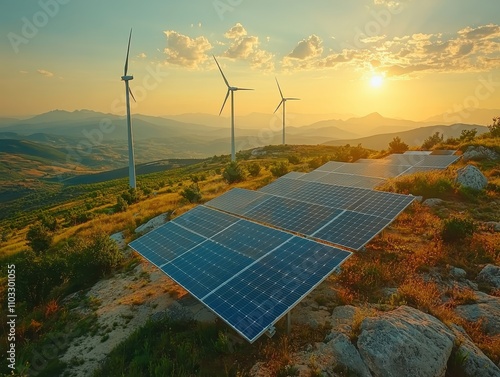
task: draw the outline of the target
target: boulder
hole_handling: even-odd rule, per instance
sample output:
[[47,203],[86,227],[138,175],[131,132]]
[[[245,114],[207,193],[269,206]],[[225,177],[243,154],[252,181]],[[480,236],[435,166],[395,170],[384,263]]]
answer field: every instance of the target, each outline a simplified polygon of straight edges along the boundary
[[111,239],[115,241],[117,245],[120,249],[124,249],[126,247],[126,243],[124,233],[123,231],[111,235],[110,238]]
[[459,280],[465,279],[467,275],[466,271],[460,268],[454,267],[450,267],[450,268],[449,272],[452,277]]
[[[485,225],[490,229],[495,232],[500,232],[500,222],[490,221],[491,222],[486,222]],[[493,204],[492,205],[493,207]]]
[[488,264],[488,265],[484,267],[478,275],[476,280],[484,282],[490,285],[495,288],[500,288],[500,267],[492,265],[493,264]]
[[372,376],[368,368],[361,358],[361,357],[358,351],[345,334],[337,332],[327,344],[331,349],[334,359],[334,368],[337,369],[339,368],[347,372],[348,375],[354,375],[360,377],[370,377]]
[[487,178],[483,175],[481,171],[474,166],[468,164],[467,166],[458,170],[457,173],[456,182],[462,186],[476,190],[482,190],[487,186],[488,182]]
[[482,327],[484,332],[489,335],[494,336],[500,334],[500,298],[488,295],[482,292],[478,291],[475,293],[477,300],[475,304],[460,305],[455,308],[455,313],[462,318],[470,322],[482,321]]
[[398,377],[402,376],[423,377],[442,377],[446,374],[447,362],[454,345],[455,335],[442,323],[434,317],[413,308],[402,306],[397,309],[383,314],[378,317],[366,318],[361,325],[361,332],[357,344],[360,355],[374,377]]
[[500,377],[500,369],[477,347],[466,333],[464,329],[459,326],[452,324],[451,329],[457,337],[459,346],[455,350],[451,357],[456,359],[459,365],[455,366],[462,372],[463,377]]
[[422,204],[430,207],[434,207],[439,205],[443,203],[444,202],[442,199],[434,198],[428,198],[430,199],[426,199]]
[[492,149],[487,148],[483,146],[469,146],[466,151],[462,156],[463,161],[476,160],[496,160],[500,159],[500,155]]
[[346,334],[350,334],[352,330],[352,325],[357,309],[356,307],[349,305],[344,306],[339,306],[334,309],[332,313],[330,322],[332,326],[333,333],[326,336],[328,341],[328,336],[329,337],[336,332],[342,332]]
[[143,224],[135,229],[135,233],[142,234],[142,233],[146,233],[152,230],[157,228],[162,225],[167,221],[169,220],[171,213],[172,212],[166,212],[155,217],[148,221],[147,223]]

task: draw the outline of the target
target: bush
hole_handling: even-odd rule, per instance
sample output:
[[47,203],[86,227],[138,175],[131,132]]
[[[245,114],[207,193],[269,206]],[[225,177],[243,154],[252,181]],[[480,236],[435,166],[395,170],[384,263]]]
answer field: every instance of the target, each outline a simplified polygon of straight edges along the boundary
[[497,118],[493,118],[493,124],[488,126],[491,137],[500,137],[500,117],[495,117]]
[[300,163],[301,161],[299,157],[300,156],[294,155],[289,155],[287,158],[289,163],[295,165]]
[[31,248],[36,254],[40,254],[48,250],[51,246],[53,237],[51,232],[43,225],[40,222],[30,227],[26,237],[28,244]]
[[435,133],[435,134],[431,136],[424,140],[424,143],[422,144],[422,148],[426,150],[429,150],[436,145],[442,142],[443,142],[444,136],[438,132]]
[[140,192],[138,189],[130,188],[128,188],[130,189],[126,192],[122,194],[123,199],[130,205],[131,204],[137,203],[140,199]]
[[270,169],[271,172],[273,176],[278,177],[280,177],[288,173],[289,171],[288,163],[283,161],[284,162],[279,162],[273,165]]
[[222,174],[225,181],[230,184],[243,181],[245,180],[245,174],[243,169],[239,163],[235,162],[230,162],[226,167],[224,170],[223,174]]
[[200,201],[202,197],[200,190],[200,189],[197,183],[193,183],[193,184],[181,191],[180,195],[191,203],[196,203]]
[[460,141],[471,141],[476,137],[477,133],[477,129],[475,127],[474,129],[468,130],[462,130],[461,134],[459,138]]
[[473,235],[475,230],[475,225],[473,221],[469,219],[459,218],[454,218],[445,220],[444,225],[442,231],[442,239],[446,242],[456,242],[461,241]]
[[369,156],[369,152],[367,149],[363,148],[361,144],[359,144],[355,147],[351,147],[350,150],[350,160],[353,162],[358,160],[359,159],[366,158]]
[[116,213],[117,212],[123,212],[127,210],[128,206],[128,204],[122,196],[118,196],[117,198],[117,202],[114,207]]
[[400,137],[395,137],[389,144],[389,151],[392,153],[403,153],[409,149],[409,148],[408,144],[404,143],[401,139]]
[[260,174],[261,168],[260,164],[256,162],[253,162],[247,166],[247,169],[249,173],[252,177],[256,177]]

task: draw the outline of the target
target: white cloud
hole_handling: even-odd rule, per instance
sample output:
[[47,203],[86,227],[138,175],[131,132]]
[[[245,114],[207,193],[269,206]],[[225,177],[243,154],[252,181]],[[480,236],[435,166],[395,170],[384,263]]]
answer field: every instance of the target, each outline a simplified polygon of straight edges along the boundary
[[141,53],[136,57],[143,59],[147,57],[147,55],[143,52]]
[[237,23],[223,35],[229,39],[236,39],[247,35],[247,32],[241,23]]
[[323,53],[322,41],[319,37],[313,34],[306,39],[301,40],[289,55],[288,53],[288,57],[301,60],[309,59],[318,57]]
[[54,74],[53,73],[43,69],[38,69],[37,72],[42,75],[48,78],[50,78],[54,77]]
[[164,51],[167,56],[167,63],[192,68],[197,68],[202,63],[208,59],[206,52],[213,48],[207,38],[200,36],[196,38],[191,38],[188,36],[184,35],[172,30],[163,32],[167,38],[167,47]]

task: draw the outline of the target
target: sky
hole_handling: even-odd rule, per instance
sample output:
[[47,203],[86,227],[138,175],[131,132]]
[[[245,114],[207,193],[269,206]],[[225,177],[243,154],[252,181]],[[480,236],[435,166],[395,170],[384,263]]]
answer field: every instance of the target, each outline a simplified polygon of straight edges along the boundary
[[[236,113],[242,115],[254,112],[272,113],[280,101],[275,76],[279,80],[284,96],[302,98],[287,105],[290,112],[309,114],[353,114],[362,116],[375,111],[389,117],[418,120],[466,108],[500,108],[500,0],[318,0],[309,2],[292,0],[199,0],[183,1],[151,0],[144,2],[133,0],[47,0],[33,1],[3,0],[0,4],[0,50],[1,86],[0,117],[22,117],[59,109],[66,110],[89,109],[106,113],[125,114],[123,73],[129,30],[133,27],[129,71],[134,77],[130,84],[137,100],[132,106],[133,113],[164,116],[172,114],[199,113],[218,114],[227,89],[211,55],[217,57],[231,85],[252,88],[256,91],[234,93]],[[223,115],[230,114],[227,106]]]

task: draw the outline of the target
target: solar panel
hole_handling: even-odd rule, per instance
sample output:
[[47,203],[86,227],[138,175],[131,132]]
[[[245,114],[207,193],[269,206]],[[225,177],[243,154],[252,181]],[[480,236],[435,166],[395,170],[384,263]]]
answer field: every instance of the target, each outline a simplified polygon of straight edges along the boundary
[[176,218],[171,222],[181,226],[204,237],[209,238],[222,230],[235,223],[238,219],[232,216],[216,211],[210,209],[203,206],[197,206],[184,214]]
[[312,171],[312,172],[305,174],[300,177],[296,178],[300,180],[311,181],[316,181],[325,176],[329,174],[328,172],[320,171]]
[[332,243],[356,250],[360,249],[392,222],[392,219],[388,219],[376,216],[350,211],[344,211],[343,213],[315,232],[312,236]]
[[330,161],[316,169],[316,171],[322,171],[331,172],[336,170],[340,167],[346,164],[345,162]]
[[441,169],[437,167],[421,166],[417,166],[413,167],[408,170],[403,174],[401,176],[413,174],[423,172],[434,171],[439,170]]
[[279,197],[272,197],[263,204],[252,209],[244,215],[247,217],[260,222],[270,224],[277,227],[306,235],[312,234],[317,229],[341,212],[340,210],[333,208],[302,202],[296,200]]
[[400,165],[413,166],[419,163],[427,157],[426,155],[412,154],[393,154],[384,158],[384,160],[386,160],[391,164],[396,165]]
[[258,192],[262,192],[275,195],[280,195],[297,190],[304,186],[307,182],[303,180],[292,179],[281,177],[268,185],[261,188]]
[[411,167],[406,165],[376,164],[366,164],[361,163],[357,164],[346,164],[335,171],[337,173],[342,173],[359,175],[378,178],[390,178],[399,175],[403,172]]
[[402,154],[407,155],[429,155],[433,152],[431,151],[406,151]]
[[365,196],[352,206],[349,209],[353,211],[385,218],[391,220],[397,217],[415,198],[411,196],[377,191],[369,191],[367,195]]
[[430,155],[453,155],[458,151],[456,150],[435,150],[431,152]]
[[234,278],[228,281],[204,299],[205,304],[248,340],[253,342],[305,297],[350,256],[348,252],[301,238],[293,238],[257,261]]
[[303,173],[293,171],[288,173],[281,177],[286,178],[290,178],[297,179],[306,174],[307,173]]
[[415,166],[437,167],[438,168],[444,169],[453,163],[457,161],[460,157],[461,156],[451,155],[433,155],[431,156],[425,156],[425,158],[417,164]]
[[178,225],[171,221],[148,233],[147,237],[143,236],[131,242],[129,246],[139,253],[145,258],[153,264],[159,267],[204,241],[204,237],[190,231]]
[[227,192],[206,203],[206,205],[236,214],[243,214],[250,208],[260,203],[268,198],[265,194],[257,191],[247,190],[238,188],[234,188]]

